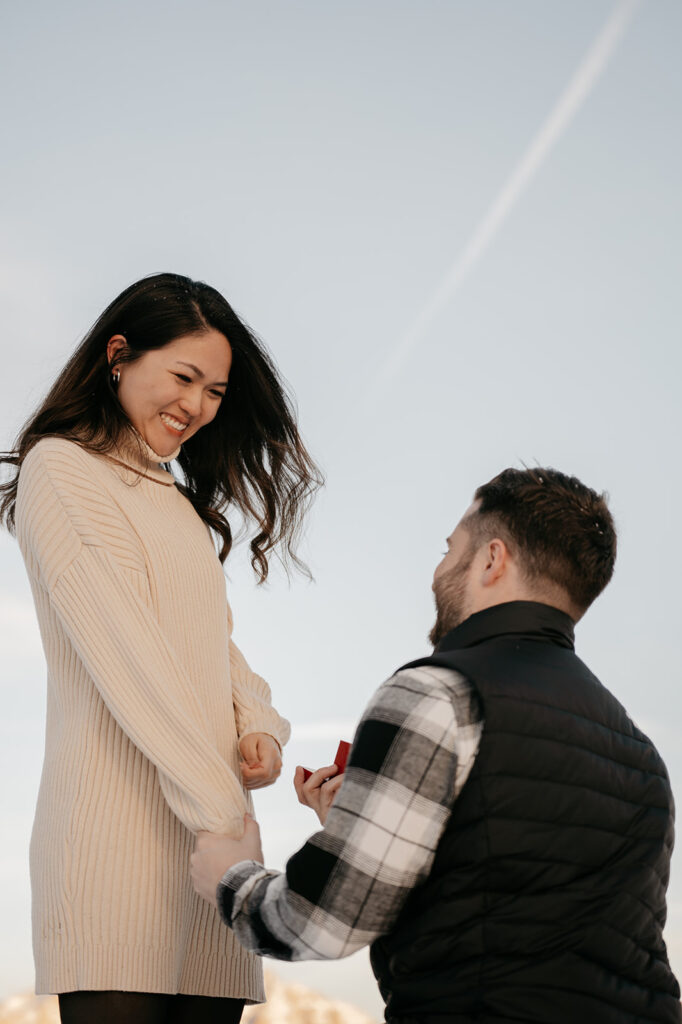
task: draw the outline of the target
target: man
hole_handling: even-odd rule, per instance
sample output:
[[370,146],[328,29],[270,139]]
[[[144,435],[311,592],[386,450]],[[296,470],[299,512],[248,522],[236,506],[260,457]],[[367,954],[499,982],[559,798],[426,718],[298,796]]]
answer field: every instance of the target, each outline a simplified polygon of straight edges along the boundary
[[398,1024],[463,1022],[540,1022],[544,1024],[680,1022],[680,990],[669,966],[662,934],[673,831],[673,802],[666,770],[654,746],[573,652],[573,626],[612,577],[617,537],[605,500],[576,479],[550,469],[506,470],[477,490],[474,502],[448,541],[448,550],[433,577],[438,618],[430,636],[435,652],[395,673],[375,694],[357,729],[345,776],[325,782],[332,769],[320,769],[304,784],[301,768],[294,779],[300,800],[315,807],[324,826],[289,860],[284,874],[264,869],[257,824],[248,819],[243,840],[201,835],[192,861],[196,890],[219,906],[223,918],[246,948],[280,959],[337,958],[371,942],[372,965],[386,1003],[386,1020]]

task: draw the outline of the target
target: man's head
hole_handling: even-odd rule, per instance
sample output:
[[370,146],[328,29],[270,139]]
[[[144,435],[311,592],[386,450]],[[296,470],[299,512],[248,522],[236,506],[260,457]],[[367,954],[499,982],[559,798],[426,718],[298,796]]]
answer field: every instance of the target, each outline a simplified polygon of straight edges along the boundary
[[433,644],[471,615],[487,607],[515,600],[539,601],[561,609],[577,621],[611,579],[616,555],[616,532],[604,495],[599,495],[576,479],[552,469],[506,469],[477,490],[472,504],[448,540],[448,549],[434,574],[433,587],[438,617],[429,637]]

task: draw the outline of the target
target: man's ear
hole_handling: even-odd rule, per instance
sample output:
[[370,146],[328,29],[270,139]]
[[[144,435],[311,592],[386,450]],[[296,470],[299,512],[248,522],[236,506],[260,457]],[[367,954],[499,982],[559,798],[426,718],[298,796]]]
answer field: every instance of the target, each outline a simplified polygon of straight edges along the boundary
[[484,553],[484,561],[480,581],[483,586],[491,586],[501,580],[508,571],[510,559],[509,552],[504,542],[500,538],[495,538],[486,545]]
[[107,344],[107,359],[110,364],[118,351],[127,345],[126,339],[123,335],[117,334],[110,338]]

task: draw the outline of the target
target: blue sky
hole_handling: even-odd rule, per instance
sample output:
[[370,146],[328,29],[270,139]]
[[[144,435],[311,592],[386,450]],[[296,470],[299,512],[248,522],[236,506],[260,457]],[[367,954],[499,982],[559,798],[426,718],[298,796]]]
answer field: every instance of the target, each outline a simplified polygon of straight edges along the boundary
[[[478,485],[507,464],[551,464],[608,491],[621,534],[615,580],[577,629],[578,651],[655,740],[667,760],[677,793],[682,779],[677,518],[682,499],[678,462],[680,353],[682,9],[676,0],[640,0],[596,82],[471,271],[387,381],[385,369],[405,333],[474,235],[601,31],[625,6],[608,0],[427,0],[196,2],[83,3],[5,5],[0,45],[4,154],[1,171],[0,308],[0,443],[6,448],[83,333],[110,299],[137,277],[166,268],[207,280],[223,292],[265,340],[296,395],[303,433],[327,473],[328,486],[314,507],[305,547],[317,581],[287,584],[280,574],[256,590],[240,551],[227,564],[236,638],[254,666],[271,680],[277,704],[296,726],[287,765],[323,763],[351,728],[372,690],[400,664],[425,652],[433,614],[430,580],[443,544]],[[3,653],[2,820],[8,826],[1,861],[0,995],[31,986],[26,851],[42,755],[44,671],[28,588],[15,544],[4,536],[0,540],[0,638]],[[258,802],[268,860],[278,865],[313,827],[284,779]],[[295,967],[299,979],[377,1006],[363,953],[346,964]],[[682,870],[674,860],[668,939],[678,974],[682,971]]]

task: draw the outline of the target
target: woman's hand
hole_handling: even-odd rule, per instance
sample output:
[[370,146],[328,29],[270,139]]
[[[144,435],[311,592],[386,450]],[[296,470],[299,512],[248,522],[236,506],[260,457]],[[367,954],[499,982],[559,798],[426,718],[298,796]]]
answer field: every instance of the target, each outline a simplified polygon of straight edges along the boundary
[[294,783],[299,802],[313,808],[323,826],[330,808],[343,781],[343,774],[337,776],[338,766],[334,764],[329,766],[318,769],[305,781],[303,767],[299,766],[295,770]]
[[195,849],[190,859],[192,881],[196,892],[215,907],[217,907],[217,886],[228,869],[245,860],[254,860],[263,864],[263,856],[258,825],[250,815],[246,815],[244,835],[239,841],[227,836],[201,832],[197,834]]
[[243,785],[247,789],[257,789],[273,784],[281,773],[282,760],[279,746],[273,737],[265,733],[252,733],[245,736],[238,742],[242,760],[240,765]]

